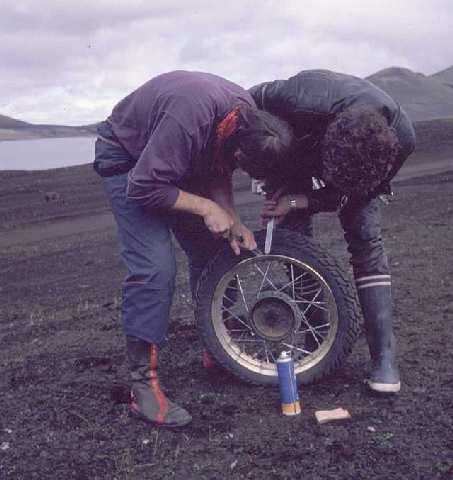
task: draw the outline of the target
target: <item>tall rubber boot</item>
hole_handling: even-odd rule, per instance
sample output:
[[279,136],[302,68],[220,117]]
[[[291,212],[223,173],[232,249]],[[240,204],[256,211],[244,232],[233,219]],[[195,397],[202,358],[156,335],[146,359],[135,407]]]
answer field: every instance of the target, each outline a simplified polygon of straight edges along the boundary
[[393,331],[391,287],[390,275],[376,275],[359,278],[356,281],[358,294],[364,318],[365,331],[371,358],[371,368],[366,382],[371,390],[382,393],[396,393],[400,391],[400,380],[396,357],[396,342]]
[[130,409],[134,415],[144,420],[160,426],[171,427],[180,427],[188,424],[192,419],[189,413],[185,410],[167,399],[160,387],[157,371],[158,363],[158,349],[156,345],[148,343],[136,337],[126,336],[127,351],[132,379],[132,383]]

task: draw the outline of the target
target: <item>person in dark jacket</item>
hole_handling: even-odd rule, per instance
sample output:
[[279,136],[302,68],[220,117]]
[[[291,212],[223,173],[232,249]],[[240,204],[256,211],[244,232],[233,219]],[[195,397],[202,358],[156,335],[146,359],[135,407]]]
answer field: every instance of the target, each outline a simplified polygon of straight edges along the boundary
[[294,129],[296,140],[296,154],[279,163],[262,162],[249,168],[251,175],[265,180],[275,194],[264,204],[263,218],[275,216],[281,226],[309,235],[313,235],[312,214],[324,211],[338,211],[350,254],[358,294],[363,314],[365,328],[371,359],[371,366],[367,380],[368,387],[377,392],[394,393],[400,391],[400,379],[396,357],[396,344],[393,330],[390,270],[382,239],[380,215],[380,195],[391,193],[390,182],[415,147],[414,129],[406,113],[390,96],[368,81],[352,76],[325,70],[303,71],[288,79],[262,83],[249,90],[259,108],[279,116],[289,122]]
[[175,283],[175,254],[170,236],[172,232],[189,257],[191,287],[193,292],[202,269],[222,243],[221,237],[228,238],[232,249],[238,255],[241,249],[255,249],[256,245],[253,235],[241,222],[233,206],[231,176],[237,166],[236,157],[240,154],[244,158],[259,156],[272,162],[279,157],[284,157],[292,141],[292,131],[286,123],[270,114],[259,110],[248,92],[234,83],[207,73],[177,71],[164,74],[150,80],[118,103],[107,120],[99,125],[95,151],[94,169],[103,179],[117,225],[122,257],[128,272],[123,287],[122,320],[132,378],[131,412],[148,421],[164,426],[183,426],[192,419],[186,410],[167,399],[160,389],[157,373],[157,354],[166,337]]

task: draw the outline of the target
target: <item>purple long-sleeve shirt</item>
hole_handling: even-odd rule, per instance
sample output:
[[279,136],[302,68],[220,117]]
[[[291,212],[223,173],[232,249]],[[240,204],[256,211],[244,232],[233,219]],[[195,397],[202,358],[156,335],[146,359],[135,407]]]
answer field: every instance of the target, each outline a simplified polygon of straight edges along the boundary
[[214,131],[218,123],[238,104],[256,105],[247,91],[232,82],[211,74],[198,72],[174,71],[153,78],[126,97],[115,106],[108,120],[118,141],[137,162],[129,174],[128,197],[141,205],[153,208],[167,208],[173,206],[178,196],[178,189],[190,185],[192,180],[206,172],[209,165]]

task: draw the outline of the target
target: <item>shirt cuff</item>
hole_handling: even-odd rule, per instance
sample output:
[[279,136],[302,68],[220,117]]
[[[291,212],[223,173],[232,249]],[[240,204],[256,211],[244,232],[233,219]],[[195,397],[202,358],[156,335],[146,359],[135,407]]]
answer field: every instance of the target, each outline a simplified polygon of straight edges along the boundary
[[147,182],[143,184],[132,181],[129,175],[127,194],[127,198],[138,205],[153,209],[163,209],[172,208],[176,202],[179,194],[179,188],[173,185],[159,182]]

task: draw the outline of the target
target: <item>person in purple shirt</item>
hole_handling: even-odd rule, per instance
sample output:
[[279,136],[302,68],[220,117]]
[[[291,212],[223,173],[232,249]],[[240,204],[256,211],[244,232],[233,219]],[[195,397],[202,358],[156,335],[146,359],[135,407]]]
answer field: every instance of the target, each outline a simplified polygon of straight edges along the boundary
[[116,105],[107,120],[99,125],[95,151],[94,169],[102,177],[117,225],[122,257],[128,271],[123,287],[122,320],[132,378],[130,411],[143,419],[164,426],[183,426],[191,421],[191,417],[185,409],[168,400],[160,388],[157,373],[157,354],[166,337],[175,283],[175,257],[171,231],[188,256],[192,293],[206,263],[227,238],[235,254],[240,254],[241,249],[253,250],[257,247],[252,232],[242,224],[233,204],[232,187],[232,171],[242,165],[250,165],[245,170],[252,176],[259,176],[260,159],[266,159],[266,165],[278,165],[292,147],[293,134],[288,124],[269,113],[257,109],[254,101],[248,92],[232,82],[208,73],[177,71],[155,77],[131,93]]

